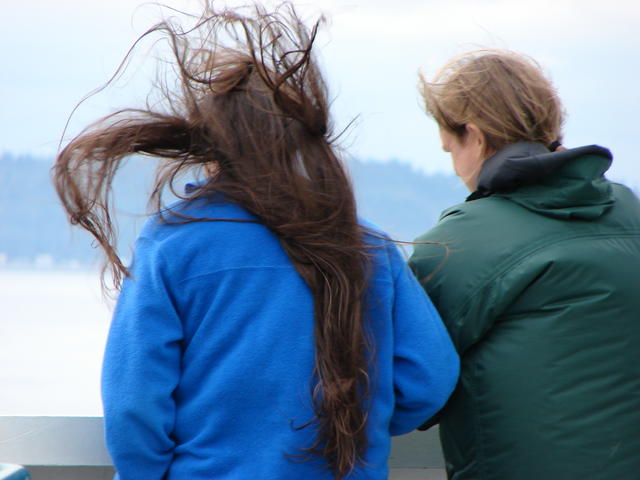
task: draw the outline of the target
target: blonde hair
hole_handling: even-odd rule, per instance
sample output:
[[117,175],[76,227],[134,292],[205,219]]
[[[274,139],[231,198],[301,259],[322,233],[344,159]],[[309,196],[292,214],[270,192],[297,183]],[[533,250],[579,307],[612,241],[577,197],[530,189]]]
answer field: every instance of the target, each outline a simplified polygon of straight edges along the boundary
[[453,133],[460,138],[464,136],[466,124],[475,123],[485,136],[488,151],[496,151],[510,144],[520,141],[538,142],[548,145],[562,138],[561,128],[564,121],[564,111],[557,92],[536,61],[528,56],[508,50],[476,50],[453,58],[436,74],[432,82],[427,82],[424,76],[420,74],[420,86],[427,113],[433,117],[441,128]]

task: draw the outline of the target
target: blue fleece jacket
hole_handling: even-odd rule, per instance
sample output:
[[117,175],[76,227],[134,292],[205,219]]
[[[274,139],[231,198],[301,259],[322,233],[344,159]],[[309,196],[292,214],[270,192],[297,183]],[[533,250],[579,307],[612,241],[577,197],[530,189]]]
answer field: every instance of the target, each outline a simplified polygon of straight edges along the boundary
[[[167,225],[152,217],[137,240],[131,277],[125,280],[114,315],[104,359],[102,383],[107,445],[120,480],[301,479],[331,479],[322,458],[302,463],[297,455],[314,441],[314,427],[301,428],[313,418],[310,391],[314,363],[313,296],[272,233],[263,224],[214,221]],[[366,465],[353,472],[348,479],[386,479],[388,474],[387,459],[390,449],[390,435],[407,434],[439,410],[454,389],[460,363],[438,315],[391,242],[377,241],[366,316],[375,344],[374,395],[368,419]],[[193,202],[173,207],[195,217],[255,220],[248,212],[234,204]]]

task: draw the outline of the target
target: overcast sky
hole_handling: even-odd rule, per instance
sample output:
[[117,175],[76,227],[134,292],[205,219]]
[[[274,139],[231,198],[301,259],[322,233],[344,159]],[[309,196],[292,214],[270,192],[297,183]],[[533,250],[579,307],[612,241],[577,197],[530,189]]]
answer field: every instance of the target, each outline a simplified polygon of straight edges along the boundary
[[[613,150],[615,159],[611,177],[640,187],[640,159],[637,154],[640,132],[636,115],[640,107],[640,2],[633,0],[535,0],[529,1],[507,0],[326,0],[300,3],[309,17],[321,10],[331,18],[319,43],[322,65],[327,74],[334,102],[334,117],[338,126],[345,126],[354,116],[360,119],[344,142],[350,154],[365,159],[402,159],[428,172],[452,172],[447,154],[441,152],[435,124],[423,114],[416,86],[418,69],[430,75],[451,56],[478,47],[512,48],[536,57],[556,84],[568,113],[564,142],[568,147],[597,142]],[[135,38],[160,18],[158,7],[137,0],[22,0],[3,5],[3,27],[0,31],[0,101],[0,151],[54,155],[66,120],[79,98],[108,79]],[[73,119],[70,132],[119,106],[132,106],[144,100],[143,81],[127,80],[83,105]],[[194,10],[198,0],[166,0],[164,4]],[[135,77],[135,64],[127,78]]]

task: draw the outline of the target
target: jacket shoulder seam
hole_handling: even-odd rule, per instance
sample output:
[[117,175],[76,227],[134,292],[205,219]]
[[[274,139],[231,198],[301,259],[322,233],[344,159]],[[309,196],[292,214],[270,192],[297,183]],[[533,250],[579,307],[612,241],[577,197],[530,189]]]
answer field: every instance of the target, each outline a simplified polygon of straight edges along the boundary
[[463,313],[472,302],[477,293],[485,289],[494,283],[498,279],[506,274],[513,269],[541,251],[563,242],[577,239],[602,238],[640,237],[640,230],[636,231],[630,231],[622,233],[596,233],[592,232],[579,234],[563,235],[558,238],[550,240],[546,238],[516,257],[504,261],[507,263],[503,268],[499,269],[478,287],[473,289],[462,304],[454,311],[453,319],[457,321]]

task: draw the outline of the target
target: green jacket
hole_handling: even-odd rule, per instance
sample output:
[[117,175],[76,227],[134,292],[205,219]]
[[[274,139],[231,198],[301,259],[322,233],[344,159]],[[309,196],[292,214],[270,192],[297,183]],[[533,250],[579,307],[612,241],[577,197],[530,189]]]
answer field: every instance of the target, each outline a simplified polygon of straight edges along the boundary
[[593,145],[552,154],[541,144],[518,143],[505,148],[486,161],[479,176],[478,189],[463,203],[444,211],[438,224],[416,241],[433,243],[416,245],[410,264],[441,314],[463,361],[459,385],[440,415],[440,434],[450,480],[602,480],[640,479],[640,203],[631,191],[602,177],[612,161],[610,151]]

